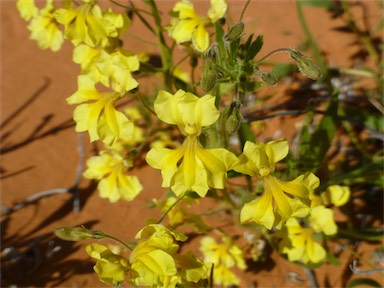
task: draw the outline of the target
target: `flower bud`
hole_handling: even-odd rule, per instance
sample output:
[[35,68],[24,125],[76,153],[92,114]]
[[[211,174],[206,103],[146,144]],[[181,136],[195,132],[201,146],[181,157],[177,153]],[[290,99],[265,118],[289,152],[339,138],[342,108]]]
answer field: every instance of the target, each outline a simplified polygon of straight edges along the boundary
[[73,227],[75,228],[67,227],[58,227],[60,228],[56,228],[54,232],[58,238],[69,241],[78,241],[91,238],[94,239],[101,239],[105,238],[105,234],[103,232],[99,231],[94,231],[87,229],[83,227]]
[[214,87],[216,83],[217,75],[216,58],[218,53],[218,45],[217,43],[213,43],[207,50],[204,56],[201,79],[200,84],[202,88],[205,92],[207,92],[214,88]]
[[272,86],[276,84],[277,82],[277,78],[271,73],[266,72],[262,72],[260,75],[261,80],[267,84],[268,86]]
[[[227,119],[225,123],[225,127],[226,131],[228,134],[232,134],[236,132],[239,128],[241,123],[241,121],[243,118],[240,112],[240,106],[241,106],[240,102],[236,101],[234,101],[231,106],[229,113],[231,113],[229,117]],[[232,109],[232,113],[231,111]]]
[[242,22],[238,22],[230,28],[228,32],[224,34],[224,41],[227,42],[231,42],[241,36],[242,33],[244,29],[244,23]]
[[309,78],[315,80],[319,79],[322,75],[322,74],[319,68],[308,58],[295,49],[291,49],[289,52],[289,56],[295,61],[299,68],[300,72]]
[[226,122],[225,123],[225,127],[226,131],[228,134],[232,134],[236,132],[238,129],[240,125],[240,120],[237,114],[231,114],[228,118]]

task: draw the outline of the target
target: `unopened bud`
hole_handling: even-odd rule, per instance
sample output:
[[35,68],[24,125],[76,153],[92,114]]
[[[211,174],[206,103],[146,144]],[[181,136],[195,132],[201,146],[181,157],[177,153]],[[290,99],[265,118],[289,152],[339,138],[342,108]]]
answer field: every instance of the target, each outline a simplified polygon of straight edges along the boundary
[[226,131],[228,134],[232,134],[236,132],[238,129],[240,125],[240,120],[237,116],[236,114],[231,114],[228,118],[226,122],[225,123],[225,127]]
[[260,77],[264,83],[265,82],[268,86],[272,86],[276,84],[277,82],[277,78],[271,73],[266,72],[262,72],[260,75]]
[[237,101],[234,101],[231,106],[229,113],[231,113],[229,117],[227,119],[225,123],[225,127],[226,131],[228,134],[232,134],[236,132],[239,128],[241,123],[241,121],[243,118],[240,112],[241,103]]
[[216,51],[219,49],[217,43],[213,43],[208,49],[205,54],[203,62],[201,79],[200,84],[202,88],[206,93],[215,87],[217,76],[216,57],[218,52]]
[[224,41],[227,42],[231,42],[241,36],[242,33],[244,29],[244,23],[242,22],[238,22],[230,28],[228,32],[224,34]]
[[319,79],[322,75],[322,74],[319,68],[308,58],[295,49],[291,49],[289,52],[289,56],[295,61],[301,73],[302,73],[309,78],[315,80]]
[[79,241],[92,238],[93,239],[102,239],[106,237],[104,233],[100,231],[94,231],[87,229],[83,227],[73,227],[75,228],[67,227],[58,227],[60,228],[56,228],[54,232],[58,238],[69,241]]

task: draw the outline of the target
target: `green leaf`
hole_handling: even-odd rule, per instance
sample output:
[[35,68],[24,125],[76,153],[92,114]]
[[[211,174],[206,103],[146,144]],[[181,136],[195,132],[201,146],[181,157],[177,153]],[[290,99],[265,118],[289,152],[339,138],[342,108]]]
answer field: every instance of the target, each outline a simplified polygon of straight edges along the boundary
[[338,229],[337,237],[340,238],[354,239],[361,240],[376,242],[377,241],[382,241],[384,237],[383,233],[383,229],[368,228],[364,228],[366,229],[350,230]]
[[218,43],[220,51],[221,57],[222,58],[224,58],[224,55],[226,55],[226,51],[224,42],[223,37],[224,39],[224,31],[221,25],[217,22],[220,22],[218,21],[216,22],[215,23],[215,28],[216,32],[215,34],[216,42]]
[[277,79],[281,79],[283,77],[290,75],[297,70],[297,66],[295,64],[291,63],[279,63],[275,65],[274,64],[274,68],[273,73]]
[[338,266],[342,264],[342,263],[334,254],[327,252],[327,258],[329,263],[333,265],[337,265]]
[[374,287],[382,287],[381,285],[374,280],[369,278],[356,278],[358,279],[354,279],[349,282],[347,287],[351,288],[354,287],[362,286],[367,287],[365,286]]
[[321,8],[330,9],[333,7],[331,0],[301,0],[302,5],[304,6],[308,6]]
[[246,141],[256,142],[255,138],[251,130],[250,131],[250,126],[246,123],[241,123],[239,129],[238,128],[238,133],[241,145],[241,147],[243,147]]
[[257,90],[262,86],[262,82],[258,81],[253,81],[255,82],[241,82],[239,85],[241,90],[245,91],[246,92],[253,92]]
[[263,35],[259,35],[256,39],[257,40],[253,41],[249,48],[248,52],[246,56],[245,61],[250,60],[252,60],[258,53],[261,49],[263,45]]
[[[323,160],[327,152],[330,147],[337,129],[337,116],[338,106],[337,91],[332,96],[326,112],[314,133],[311,136],[308,144],[308,135],[306,135],[304,139],[301,139],[300,154],[300,161],[303,165],[305,169],[310,171],[315,172],[320,169],[320,164]],[[308,131],[304,132],[308,134]],[[307,148],[309,143],[309,149]]]

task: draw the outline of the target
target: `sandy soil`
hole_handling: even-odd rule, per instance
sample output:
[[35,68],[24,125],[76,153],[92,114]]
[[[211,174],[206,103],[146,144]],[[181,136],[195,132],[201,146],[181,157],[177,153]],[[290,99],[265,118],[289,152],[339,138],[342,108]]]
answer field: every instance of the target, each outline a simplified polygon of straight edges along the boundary
[[[29,40],[29,32],[16,10],[14,1],[2,1],[1,5],[1,115],[1,203],[9,208],[35,193],[50,189],[72,187],[78,162],[78,139],[71,120],[73,109],[64,100],[76,90],[76,78],[79,68],[71,62],[71,44],[67,43],[59,53],[39,50],[35,42]],[[160,213],[147,207],[146,203],[154,197],[158,197],[166,191],[160,188],[161,178],[159,172],[149,167],[142,167],[133,171],[142,181],[144,190],[134,202],[119,202],[113,205],[98,196],[94,183],[83,179],[80,184],[81,211],[74,214],[71,195],[67,193],[44,198],[9,215],[2,217],[1,232],[2,256],[2,287],[24,287],[103,287],[92,270],[93,262],[84,251],[84,243],[71,243],[55,238],[52,231],[59,226],[73,226],[84,225],[90,228],[102,230],[123,239],[130,239],[144,225],[147,218],[158,218]],[[305,40],[297,18],[294,1],[253,1],[244,20],[248,25],[247,33],[264,34],[264,45],[261,55],[275,48],[282,47],[296,47]],[[339,20],[332,20],[324,10],[306,7],[306,16],[320,46],[327,55],[331,65],[349,67],[353,65],[350,56],[357,52],[350,35],[332,30],[340,24]],[[308,282],[302,268],[285,260],[273,253],[269,262],[262,266],[253,267],[250,271],[242,272],[242,287],[250,287],[253,283],[258,287],[308,287]],[[326,265],[316,272],[321,287],[341,287],[349,276],[347,267],[353,258],[349,252],[342,251],[340,255],[341,266]],[[266,121],[267,128],[264,137],[272,137],[279,129],[280,137],[291,137],[295,130],[293,123],[285,118]],[[227,231],[238,232],[232,225],[232,219],[225,215],[216,215],[214,219],[205,219],[211,223],[227,223]],[[358,247],[357,253],[364,252],[365,258],[369,258],[376,246],[363,243]],[[93,155],[94,147],[88,143],[88,135],[83,136],[86,157]],[[240,1],[230,1],[232,15],[238,15],[242,6]],[[153,53],[153,46],[133,42],[134,51],[148,50]],[[131,32],[145,37],[140,26],[134,21]],[[282,89],[265,88],[263,93],[283,95]],[[369,6],[372,19],[380,16],[380,11]],[[201,204],[207,208],[214,204],[210,199],[204,199]],[[13,262],[6,260],[6,253],[14,253]],[[172,5],[172,1],[161,1],[168,10]],[[283,56],[276,56],[275,61],[287,61]],[[25,256],[17,262],[17,253]],[[62,248],[53,254],[55,246]],[[291,272],[297,273],[298,277],[292,277]]]

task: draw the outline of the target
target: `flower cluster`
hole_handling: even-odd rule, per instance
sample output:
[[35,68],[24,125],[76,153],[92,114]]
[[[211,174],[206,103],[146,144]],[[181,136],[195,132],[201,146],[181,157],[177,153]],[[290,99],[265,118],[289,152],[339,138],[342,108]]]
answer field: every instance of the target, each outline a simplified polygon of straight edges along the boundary
[[33,0],[17,0],[17,6],[23,19],[30,21],[28,28],[31,32],[31,39],[36,40],[38,44],[41,49],[50,49],[53,51],[59,51],[64,41],[64,36],[62,32],[54,15],[55,7],[55,2],[52,0],[48,0],[45,7],[41,9],[37,8]]
[[230,269],[234,267],[244,270],[246,266],[243,256],[243,252],[233,241],[230,237],[224,235],[221,237],[221,241],[219,244],[213,237],[204,237],[201,241],[200,250],[203,254],[205,262],[208,268],[213,269],[213,274],[214,284],[221,286],[222,285],[227,286],[238,285],[240,284],[240,280]]
[[337,231],[337,226],[334,221],[333,215],[333,211],[323,206],[317,206],[311,210],[308,220],[308,224],[303,226],[300,221],[295,218],[288,219],[285,227],[286,231],[283,235],[283,240],[279,243],[279,248],[282,253],[287,254],[289,261],[300,261],[305,264],[312,263],[320,263],[326,256],[326,251],[315,239],[320,239],[322,234],[327,235],[334,235]]
[[175,16],[171,19],[171,24],[168,29],[170,35],[178,44],[187,42],[191,42],[194,49],[200,52],[203,52],[209,48],[209,34],[205,27],[213,23],[214,23],[224,16],[227,8],[227,3],[223,0],[211,0],[211,6],[208,12],[208,17],[198,15],[195,11],[193,3],[187,0],[182,0],[175,5],[172,11]]
[[[101,141],[105,146],[99,154],[88,159],[84,178],[97,180],[100,196],[114,202],[121,200],[132,201],[143,189],[138,177],[126,174],[138,161],[144,161],[144,150],[150,148],[145,157],[148,165],[161,171],[163,187],[169,188],[167,197],[154,199],[152,203],[164,213],[158,222],[151,220],[137,234],[129,245],[100,231],[90,231],[84,227],[56,229],[56,234],[63,239],[73,241],[110,238],[116,240],[130,251],[116,249],[96,243],[86,246],[86,252],[97,261],[94,269],[103,283],[116,286],[127,284],[137,287],[192,287],[207,286],[209,275],[213,275],[213,284],[226,286],[240,285],[240,280],[232,270],[246,268],[243,252],[230,236],[221,234],[221,243],[209,236],[202,238],[200,249],[204,258],[204,262],[190,252],[180,254],[180,243],[186,241],[187,236],[177,230],[186,224],[194,227],[198,234],[207,234],[212,229],[204,220],[202,215],[187,211],[180,203],[197,205],[207,194],[229,203],[234,216],[239,216],[240,223],[252,227],[265,227],[261,231],[273,230],[279,238],[279,251],[291,261],[299,261],[305,264],[321,263],[327,253],[318,241],[335,234],[337,230],[330,205],[341,206],[350,198],[349,187],[331,185],[321,195],[317,194],[320,181],[313,173],[307,172],[289,181],[282,181],[275,172],[277,164],[289,154],[288,140],[283,139],[262,143],[250,140],[239,131],[247,119],[242,114],[245,94],[258,89],[262,83],[254,80],[255,76],[271,86],[277,81],[272,74],[259,71],[259,62],[253,61],[262,44],[262,37],[241,42],[245,25],[241,20],[224,31],[224,22],[219,20],[225,15],[227,8],[226,0],[211,0],[207,16],[198,15],[191,0],[180,0],[172,8],[170,24],[163,26],[155,1],[143,1],[151,10],[139,9],[131,2],[129,7],[157,38],[160,45],[161,68],[152,64],[148,52],[134,53],[123,48],[122,34],[128,29],[131,23],[127,13],[116,13],[109,8],[103,9],[96,0],[64,1],[61,5],[52,0],[47,0],[45,7],[39,9],[33,0],[17,0],[17,6],[23,19],[30,22],[31,38],[36,40],[41,48],[58,51],[65,38],[73,44],[73,61],[80,66],[81,71],[77,78],[77,90],[65,100],[70,105],[76,105],[73,114],[77,132],[88,132],[90,142]],[[227,184],[227,178],[246,175],[250,183],[254,176],[265,189],[260,195],[254,195],[252,189],[239,196]],[[311,60],[294,49],[279,49],[288,52],[304,74],[313,79],[321,78],[321,72]],[[159,89],[152,97],[144,94],[138,76],[164,75],[164,90]],[[186,74],[179,64],[189,56],[192,70],[198,66],[196,57],[203,56],[201,81],[195,83],[194,74]],[[183,59],[175,65],[172,57],[176,44],[191,45]],[[207,29],[212,26],[216,29],[216,42],[210,44],[210,35]],[[129,100],[129,108],[118,110],[118,101]],[[231,141],[239,130],[238,141],[245,146],[232,145]],[[161,224],[166,215],[169,219],[167,227]],[[202,96],[198,89],[211,93]],[[165,40],[164,30],[171,39]],[[254,252],[253,259],[260,259]],[[152,15],[154,21],[146,21]],[[156,30],[150,26],[156,22]],[[227,105],[226,99],[230,99],[231,104]],[[154,115],[161,121],[155,122]]]
[[234,169],[235,171],[246,174],[251,176],[255,176],[264,181],[264,186],[265,190],[262,196],[244,205],[242,209],[240,218],[242,223],[253,221],[264,226],[269,229],[273,227],[280,229],[287,219],[291,217],[303,217],[307,215],[309,211],[310,203],[309,197],[311,192],[319,186],[319,180],[314,174],[310,173],[304,174],[289,182],[284,182],[272,175],[275,170],[275,164],[283,159],[287,156],[289,148],[287,140],[277,140],[266,143],[258,143],[246,142],[244,147],[243,154],[239,155],[240,162]]
[[165,91],[160,91],[155,101],[154,105],[155,111],[159,119],[169,124],[177,125],[181,133],[186,137],[180,148],[172,149],[159,147],[152,148],[148,153],[146,159],[149,165],[157,169],[161,169],[163,180],[162,187],[170,187],[174,193],[179,196],[188,191],[195,191],[199,196],[204,197],[210,188],[223,189],[227,175],[227,171],[231,170],[237,162],[237,157],[232,153],[224,148],[206,149],[200,144],[198,136],[201,134],[203,127],[215,123],[219,117],[220,113],[214,105],[215,97],[208,94],[199,98],[191,93],[180,90],[173,95]]

